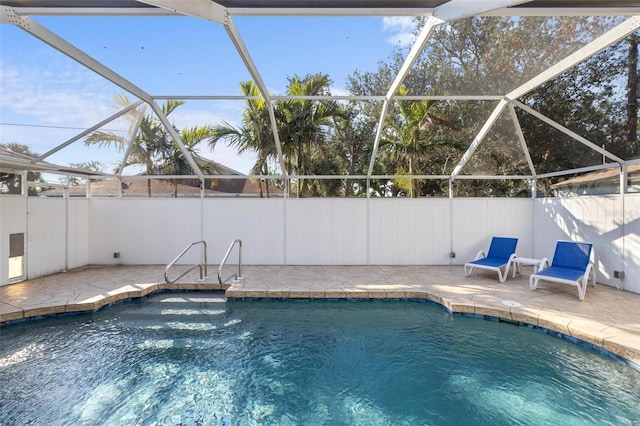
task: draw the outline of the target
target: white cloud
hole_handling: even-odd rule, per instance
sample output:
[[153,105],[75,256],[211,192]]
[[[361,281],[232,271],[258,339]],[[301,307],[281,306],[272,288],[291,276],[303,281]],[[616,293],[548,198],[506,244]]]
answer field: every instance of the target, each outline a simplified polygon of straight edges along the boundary
[[349,96],[350,94],[350,92],[343,88],[331,87],[330,90],[332,95],[337,96]]
[[46,69],[30,67],[19,67],[4,63],[0,70],[0,87],[3,121],[12,120],[19,120],[23,123],[39,125],[63,125],[83,127],[89,127],[101,121],[115,112],[113,97],[119,90],[100,77],[84,69],[75,69],[67,67]]
[[415,37],[413,33],[415,25],[412,17],[383,17],[383,31],[393,33],[387,40],[390,44],[397,45],[401,47],[411,46],[415,40]]

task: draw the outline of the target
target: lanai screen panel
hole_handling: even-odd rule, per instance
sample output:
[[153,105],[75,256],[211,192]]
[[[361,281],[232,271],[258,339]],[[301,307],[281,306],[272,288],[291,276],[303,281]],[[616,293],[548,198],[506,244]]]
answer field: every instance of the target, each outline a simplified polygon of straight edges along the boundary
[[[438,26],[413,69],[409,73],[408,79],[423,82],[413,90],[442,95],[503,95],[510,92],[623,21],[624,17],[499,17],[491,16],[467,18]],[[417,26],[422,25],[418,19]]]
[[249,79],[250,75],[222,25],[189,16],[37,16],[32,18],[64,39],[152,96],[175,96],[240,95],[238,81]]
[[[14,143],[28,146],[32,153],[42,155],[75,137],[87,129],[98,124],[119,110],[115,105],[114,94],[122,92],[117,86],[15,26],[0,25],[0,36],[2,43],[0,106],[2,143]],[[64,150],[64,155],[59,151],[48,156],[45,161],[61,164],[101,161],[110,168],[121,160],[121,155],[112,147],[98,150],[85,146],[81,138]],[[122,135],[126,134],[127,123],[120,118],[101,127]]]
[[530,176],[534,173],[530,168],[527,159],[527,153],[521,139],[518,129],[508,108],[505,108],[487,134],[463,169],[461,175],[488,176]]
[[317,16],[239,16],[232,19],[247,48],[271,95],[285,95],[291,78],[315,74],[327,74],[331,81],[330,92],[334,95],[347,95],[348,76],[356,72],[370,72],[376,70],[380,61],[387,60],[397,43],[394,37],[398,29],[390,28],[392,17],[370,16],[353,17]]

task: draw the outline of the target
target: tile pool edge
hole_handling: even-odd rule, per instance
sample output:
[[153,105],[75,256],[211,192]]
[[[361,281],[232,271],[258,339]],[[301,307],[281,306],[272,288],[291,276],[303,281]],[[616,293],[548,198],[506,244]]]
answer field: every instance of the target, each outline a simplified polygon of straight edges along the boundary
[[100,295],[84,300],[49,306],[21,307],[13,303],[1,302],[5,305],[15,308],[9,312],[0,313],[0,327],[6,326],[27,321],[44,319],[52,317],[76,314],[96,312],[104,308],[120,302],[131,300],[140,299],[157,293],[169,291],[224,291],[230,286],[226,284],[221,285],[216,283],[177,283],[169,284],[161,282],[137,286],[140,288],[132,290],[130,285],[121,291],[111,292],[106,295]]
[[256,300],[261,299],[288,300],[407,300],[432,302],[442,307],[451,314],[462,315],[506,322],[531,327],[582,344],[619,360],[640,372],[640,350],[625,344],[624,340],[606,334],[607,326],[603,325],[597,335],[569,315],[523,306],[518,303],[500,303],[479,299],[443,296],[431,291],[413,289],[408,291],[386,290],[367,290],[351,289],[318,291],[310,290],[277,290],[239,289],[215,283],[179,283],[169,284],[160,282],[141,285],[130,285],[87,299],[53,306],[21,307],[4,302],[11,310],[0,313],[0,327],[9,326],[13,324],[59,316],[96,312],[104,308],[123,301],[139,299],[161,292],[170,291],[225,291],[226,300]]

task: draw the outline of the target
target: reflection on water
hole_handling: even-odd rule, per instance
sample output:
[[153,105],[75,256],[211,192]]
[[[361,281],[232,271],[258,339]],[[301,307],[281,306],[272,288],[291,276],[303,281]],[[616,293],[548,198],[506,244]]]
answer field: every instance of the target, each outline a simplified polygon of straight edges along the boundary
[[0,337],[0,425],[44,424],[279,425],[321,424],[344,425],[442,425],[474,423],[480,425],[547,424],[634,424],[640,416],[640,372],[579,346],[527,329],[501,323],[453,316],[436,306],[417,302],[239,301],[227,302],[215,293],[170,293],[109,308],[95,314],[47,320],[2,328]]

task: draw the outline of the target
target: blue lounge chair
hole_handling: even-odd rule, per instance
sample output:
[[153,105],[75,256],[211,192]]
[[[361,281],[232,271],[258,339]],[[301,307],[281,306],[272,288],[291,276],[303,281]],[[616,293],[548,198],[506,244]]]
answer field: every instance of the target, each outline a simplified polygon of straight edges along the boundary
[[[490,246],[488,253],[486,254],[481,250],[476,256],[475,260],[469,262],[464,265],[465,276],[470,276],[474,268],[493,270],[498,272],[499,281],[503,282],[506,280],[512,261],[516,256],[515,252],[518,240],[517,238],[497,237],[493,237]],[[504,268],[504,275],[501,270],[503,266]]]
[[[579,300],[583,300],[585,295],[590,273],[592,272],[593,284],[595,288],[596,276],[591,261],[592,247],[592,243],[582,242],[562,241],[558,241],[556,245],[554,256],[550,267],[538,271],[530,276],[530,290],[536,290],[539,280],[549,281],[578,286]],[[542,265],[548,264],[547,260],[543,259]]]

